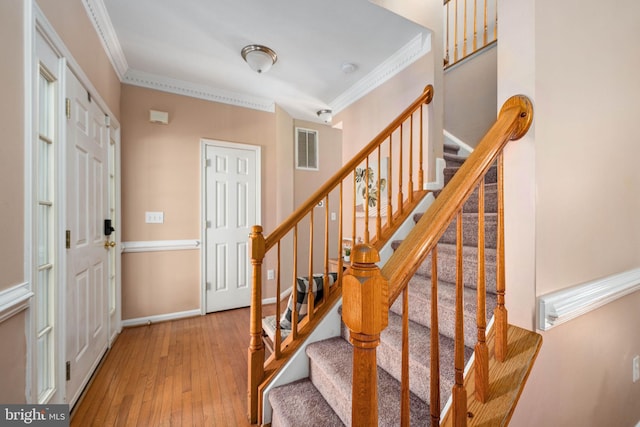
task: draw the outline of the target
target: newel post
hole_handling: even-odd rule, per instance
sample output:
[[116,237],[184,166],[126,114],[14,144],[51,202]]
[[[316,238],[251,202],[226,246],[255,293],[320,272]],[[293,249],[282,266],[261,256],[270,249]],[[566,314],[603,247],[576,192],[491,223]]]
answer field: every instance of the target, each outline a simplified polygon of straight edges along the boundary
[[264,363],[265,351],[262,339],[262,328],[261,324],[262,314],[262,264],[265,254],[265,239],[262,233],[262,227],[257,225],[252,227],[252,230],[249,236],[250,244],[250,252],[252,267],[252,284],[250,318],[250,341],[248,351],[248,415],[249,421],[253,424],[257,423],[259,398],[258,393],[258,386],[262,380],[264,375]]
[[351,260],[352,264],[349,272],[343,277],[343,320],[350,331],[350,340],[354,347],[353,358],[352,417],[352,423],[354,427],[364,426],[369,427],[378,425],[378,408],[376,348],[380,340],[380,334],[388,324],[388,282],[381,274],[380,270],[375,263],[380,260],[377,250],[368,244],[358,244],[352,249]]

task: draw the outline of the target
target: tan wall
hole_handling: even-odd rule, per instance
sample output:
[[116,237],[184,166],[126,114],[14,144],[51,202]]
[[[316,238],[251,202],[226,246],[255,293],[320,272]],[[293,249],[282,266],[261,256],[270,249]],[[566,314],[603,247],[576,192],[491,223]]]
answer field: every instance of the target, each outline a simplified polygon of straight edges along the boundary
[[89,18],[81,1],[37,0],[38,5],[63,41],[83,71],[89,78],[116,118],[120,118],[120,82],[106,54],[99,38]]
[[[122,118],[122,195],[123,241],[140,241],[200,239],[200,162],[202,138],[262,146],[262,224],[267,232],[276,226],[276,206],[279,199],[278,176],[271,171],[276,170],[276,119],[275,114],[240,108],[123,84],[121,106]],[[123,255],[122,291],[123,295],[123,320],[200,308],[200,252],[195,250]],[[149,109],[169,112],[169,125],[153,124],[149,122]],[[145,224],[145,211],[164,211],[164,224]],[[158,274],[158,269],[168,274]]]
[[[0,233],[2,240],[0,247],[0,292],[24,281],[24,136],[23,21],[23,2],[19,0],[0,1],[0,55],[4,64],[0,69],[0,85],[3,98],[0,104],[0,125],[3,135],[0,145],[0,210],[2,214],[0,225]],[[0,403],[25,403],[26,365],[26,312],[22,312],[0,323],[0,377],[2,381],[0,388]]]
[[2,102],[0,102],[0,126],[3,134],[0,146],[0,209],[2,216],[0,223],[0,233],[3,243],[0,247],[0,290],[23,282],[24,278],[23,264],[24,244],[24,133],[23,125],[24,121],[23,38],[23,21],[22,0],[0,1],[0,39],[2,40],[0,53],[4,66],[0,67],[0,85],[2,89]]
[[497,47],[494,43],[492,47],[486,49],[481,53],[470,58],[463,63],[446,70],[444,77],[444,128],[449,132],[470,146],[474,148],[495,121],[497,113]]
[[[507,219],[507,299],[511,322],[533,328],[535,297],[639,266],[640,234],[637,218],[639,205],[640,171],[635,161],[640,155],[635,129],[640,84],[634,71],[640,66],[640,56],[628,54],[635,51],[635,22],[640,13],[640,6],[633,0],[620,1],[613,7],[595,0],[566,2],[511,0],[499,3],[501,26],[499,30],[499,102],[512,91],[523,91],[533,97],[535,108],[534,131],[522,142],[514,143],[505,156],[506,169],[506,212],[513,211]],[[640,419],[640,383],[632,383],[632,357],[640,353],[640,340],[638,336],[640,293],[630,295],[544,333],[542,350],[510,424],[520,426],[563,425],[635,425]]]
[[[298,120],[294,120],[294,126],[318,131],[319,153],[319,170],[315,171],[309,170],[295,170],[294,176],[295,188],[295,206],[299,207],[322,185],[332,177],[342,166],[342,131],[327,125]],[[314,211],[314,273],[320,273],[324,264],[325,249],[324,242],[326,208],[331,212],[335,212],[337,217],[339,210],[339,194],[337,190],[330,194],[328,207],[316,207]],[[300,249],[298,267],[299,275],[308,275],[308,249],[309,244],[308,221],[304,221],[304,226],[299,227],[299,239],[298,244]],[[338,221],[329,220],[329,257],[334,258],[338,256]]]
[[26,345],[25,326],[27,311],[23,311],[0,323],[0,342],[2,342],[2,346],[0,346],[0,375],[2,379],[2,387],[0,387],[0,400],[1,404],[26,403],[25,391],[26,389]]

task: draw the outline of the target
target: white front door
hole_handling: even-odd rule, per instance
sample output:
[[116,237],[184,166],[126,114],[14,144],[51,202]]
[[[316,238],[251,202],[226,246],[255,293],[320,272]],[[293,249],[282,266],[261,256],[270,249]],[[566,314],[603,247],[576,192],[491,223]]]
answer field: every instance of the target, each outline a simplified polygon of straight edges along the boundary
[[66,349],[67,377],[66,400],[70,405],[74,404],[97,366],[108,345],[108,251],[105,247],[104,219],[109,218],[108,203],[108,135],[104,113],[71,71],[66,69],[66,94],[69,111],[67,122],[66,161],[66,194],[67,266],[65,299],[66,309]]
[[260,222],[259,184],[260,180],[260,147],[212,142],[204,144],[205,168],[205,264],[206,312],[212,312],[246,306],[250,305],[251,283],[248,237],[252,226]]

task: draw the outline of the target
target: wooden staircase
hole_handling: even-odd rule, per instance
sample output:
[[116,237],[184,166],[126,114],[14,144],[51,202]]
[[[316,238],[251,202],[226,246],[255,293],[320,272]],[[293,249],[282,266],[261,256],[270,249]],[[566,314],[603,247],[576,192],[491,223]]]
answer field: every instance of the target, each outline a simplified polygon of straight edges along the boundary
[[[297,350],[326,310],[343,298],[343,320],[348,329],[339,337],[310,345],[305,349],[310,361],[310,379],[270,391],[270,399],[274,412],[273,425],[316,425],[311,413],[321,416],[321,425],[449,425],[507,425],[541,344],[540,335],[508,325],[505,303],[503,198],[502,193],[502,151],[508,141],[518,139],[528,130],[533,112],[528,99],[517,95],[505,103],[495,124],[428,209],[417,221],[416,226],[381,269],[376,266],[384,228],[388,236],[395,227],[390,221],[385,228],[377,215],[374,237],[353,248],[351,268],[342,276],[340,268],[339,285],[330,291],[320,307],[309,307],[309,316],[282,341],[276,328],[274,353],[264,362],[264,348],[258,343],[260,310],[252,305],[251,344],[249,351],[249,415],[251,421],[266,425],[259,412],[266,387],[293,352]],[[254,301],[259,301],[261,265],[265,255],[265,241],[257,227],[252,238],[252,261],[254,265]],[[389,193],[390,219],[409,215],[403,207],[415,202],[402,197],[393,205]],[[311,208],[321,199],[329,200],[326,189],[340,187],[341,201],[343,172],[340,177],[310,198]],[[487,315],[495,305],[494,325],[487,337]],[[451,407],[441,420],[441,409],[450,391],[452,395]],[[412,285],[415,274],[428,278],[428,285]],[[473,351],[474,359],[465,377],[465,363]],[[301,394],[314,405],[301,407]],[[349,169],[362,162],[361,158],[348,163]],[[494,226],[495,233],[484,231]],[[392,138],[393,130],[383,138]],[[468,300],[476,303],[465,307]],[[467,260],[466,272],[462,260]]]

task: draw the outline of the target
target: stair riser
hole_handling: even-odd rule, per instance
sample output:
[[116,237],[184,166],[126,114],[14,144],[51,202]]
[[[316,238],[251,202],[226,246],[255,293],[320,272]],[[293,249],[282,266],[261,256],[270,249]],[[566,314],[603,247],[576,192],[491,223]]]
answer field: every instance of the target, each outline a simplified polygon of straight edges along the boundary
[[[412,321],[427,327],[431,329],[431,294],[430,289],[424,294],[419,295],[410,292],[409,316]],[[477,308],[475,292],[466,292],[464,304],[464,330],[465,346],[474,347],[477,340],[477,316],[476,312]],[[455,339],[455,306],[453,300],[445,304],[441,302],[438,309],[439,334]],[[488,294],[486,300],[486,321],[492,317],[496,304],[496,295]],[[396,301],[391,308],[391,311],[399,315],[402,315],[402,304]]]
[[[343,387],[337,382],[335,378],[330,377],[321,367],[314,358],[310,357],[309,361],[310,365],[310,372],[309,377],[314,385],[320,392],[331,407],[345,425],[351,425],[351,390]],[[351,360],[345,360],[345,363],[351,363]]]
[[[477,247],[478,241],[478,219],[477,214],[463,214],[462,223],[463,221],[463,245],[468,246],[473,246]],[[485,214],[485,248],[496,248],[497,230],[497,215],[493,214]],[[455,244],[457,233],[456,227],[457,221],[455,218],[447,228],[439,240],[440,243]]]
[[[471,248],[463,248],[463,286],[472,289],[476,289],[478,281],[477,260],[477,252],[469,250]],[[437,274],[440,281],[452,283],[456,283],[456,254],[443,251],[439,251],[438,258]],[[486,254],[485,263],[485,285],[487,292],[496,294],[496,276],[495,251]],[[431,268],[431,254],[429,254],[426,260],[420,266],[416,272],[416,274],[430,279],[432,273]]]
[[[488,169],[488,171],[485,177],[485,184],[497,183],[497,168],[494,166]],[[458,169],[454,168],[450,168],[448,167],[444,169],[444,184],[446,185],[451,179]]]

